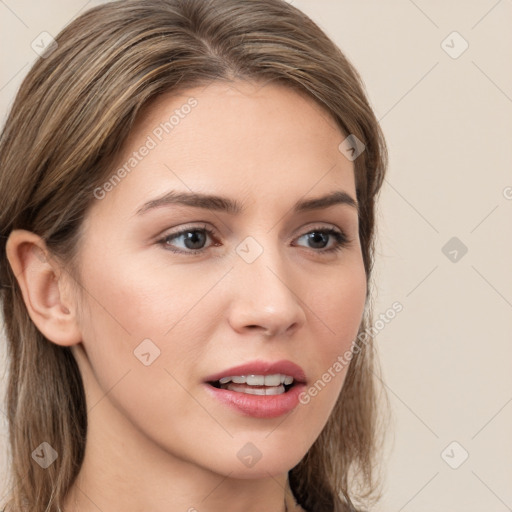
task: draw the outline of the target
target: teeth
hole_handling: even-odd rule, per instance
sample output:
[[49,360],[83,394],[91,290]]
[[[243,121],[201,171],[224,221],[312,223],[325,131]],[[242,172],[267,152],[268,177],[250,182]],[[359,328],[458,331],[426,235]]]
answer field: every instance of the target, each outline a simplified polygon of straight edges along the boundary
[[281,394],[285,392],[284,386],[282,385],[272,387],[264,388],[254,388],[239,386],[232,383],[227,385],[226,389],[247,394],[258,395],[264,396],[265,395],[277,395]]
[[261,386],[265,385],[265,377],[260,375],[248,375],[246,378],[246,382],[248,385]]
[[275,387],[281,385],[279,384],[289,385],[293,383],[293,377],[281,374],[274,374],[270,375],[251,375],[229,376],[219,379],[220,384],[226,384],[230,382],[237,384],[246,384],[252,386],[264,386]]
[[269,387],[265,389],[266,393],[266,395],[277,395],[281,394],[285,392],[284,386],[280,385],[279,386],[273,387]]
[[265,386],[279,386],[281,383],[281,376],[280,374],[276,374],[274,375],[269,375],[265,376],[264,381]]

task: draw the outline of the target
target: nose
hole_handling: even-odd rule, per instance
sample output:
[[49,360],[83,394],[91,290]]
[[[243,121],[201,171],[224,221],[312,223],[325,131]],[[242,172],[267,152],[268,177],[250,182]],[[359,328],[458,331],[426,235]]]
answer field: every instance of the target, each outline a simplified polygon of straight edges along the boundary
[[306,320],[304,303],[298,295],[296,275],[294,280],[291,270],[277,250],[273,252],[267,249],[254,261],[249,263],[242,258],[237,258],[232,278],[232,298],[228,314],[229,323],[234,330],[240,334],[255,333],[270,337],[289,336],[303,326]]

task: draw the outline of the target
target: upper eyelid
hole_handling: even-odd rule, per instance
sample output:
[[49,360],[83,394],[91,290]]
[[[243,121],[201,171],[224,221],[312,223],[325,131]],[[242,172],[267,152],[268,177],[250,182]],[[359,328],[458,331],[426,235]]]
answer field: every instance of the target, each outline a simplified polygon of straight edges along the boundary
[[[211,231],[217,233],[219,232],[219,230],[211,226],[209,222],[205,221],[199,222],[200,225],[187,225],[185,224],[183,228],[181,225],[176,227],[177,231],[172,232],[168,233],[169,237],[171,235],[181,234],[188,231],[202,230]],[[304,231],[304,234],[316,229],[320,230],[331,229],[331,228],[338,231],[342,233],[346,233],[346,229],[337,226],[333,223],[324,221],[327,226],[323,225],[322,227],[322,222],[318,222],[316,223],[312,222],[310,227],[308,227],[308,230]],[[165,229],[164,233],[168,231]],[[173,227],[168,229],[174,229]]]
[[[199,231],[203,230],[207,232],[211,237],[219,232],[216,229],[203,225],[201,226],[186,226],[177,230],[177,231],[164,234],[159,237],[160,239],[164,238],[168,238],[172,236],[178,236],[191,231]],[[302,236],[316,230],[319,231],[333,230],[338,232],[348,238],[347,231],[331,224],[330,226],[326,226],[314,225],[310,227],[305,231],[301,234],[295,235],[294,239],[298,237]]]

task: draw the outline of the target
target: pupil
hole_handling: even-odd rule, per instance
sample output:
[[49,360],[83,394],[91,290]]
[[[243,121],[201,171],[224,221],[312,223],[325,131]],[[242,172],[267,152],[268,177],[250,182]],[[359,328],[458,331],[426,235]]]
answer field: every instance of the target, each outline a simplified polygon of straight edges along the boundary
[[200,231],[191,231],[186,234],[186,237],[184,242],[186,247],[190,249],[198,249],[202,248],[205,242],[206,238],[205,234]]
[[314,232],[309,234],[309,238],[310,246],[316,248],[322,248],[326,246],[327,245],[327,241],[328,235],[324,233],[316,232]]

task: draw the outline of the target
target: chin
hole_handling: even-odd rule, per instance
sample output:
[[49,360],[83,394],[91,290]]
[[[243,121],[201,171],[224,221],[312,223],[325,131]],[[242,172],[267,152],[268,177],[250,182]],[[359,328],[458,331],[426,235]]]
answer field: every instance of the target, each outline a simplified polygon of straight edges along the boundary
[[[306,453],[308,448],[300,449],[301,443],[289,437],[286,442],[280,443],[273,443],[254,441],[256,442],[246,441],[241,444],[237,442],[234,452],[234,457],[226,457],[226,452],[230,453],[231,449],[226,450],[223,454],[222,459],[218,460],[215,471],[231,478],[244,479],[258,479],[271,477],[277,477],[287,473],[300,462]],[[240,444],[241,448],[237,448]]]
[[261,479],[272,477],[276,478],[286,474],[300,461],[302,457],[298,457],[289,462],[281,460],[270,460],[265,463],[262,459],[252,467],[241,467],[241,464],[227,464],[227,472],[222,472],[223,475],[232,478],[244,480]]

